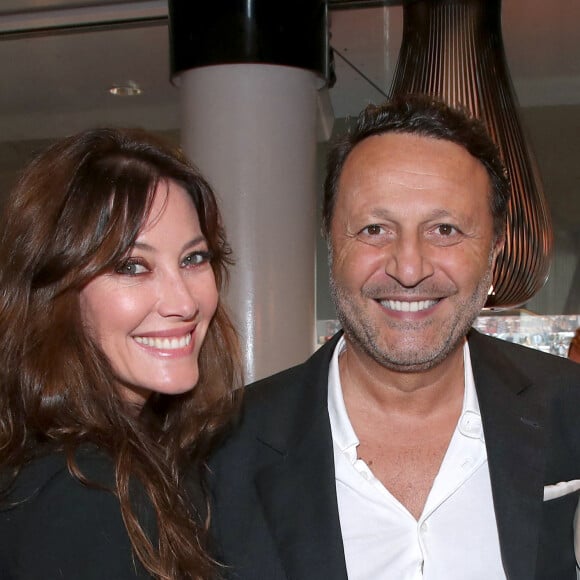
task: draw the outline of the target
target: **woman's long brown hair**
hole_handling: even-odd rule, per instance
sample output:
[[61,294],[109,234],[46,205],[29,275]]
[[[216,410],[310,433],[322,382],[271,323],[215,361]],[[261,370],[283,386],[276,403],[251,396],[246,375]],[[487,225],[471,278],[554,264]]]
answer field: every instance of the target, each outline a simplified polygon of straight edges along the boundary
[[[148,216],[157,183],[172,179],[190,194],[213,256],[212,265],[219,290],[226,281],[230,255],[214,194],[206,181],[177,149],[139,130],[93,129],[57,142],[31,162],[6,202],[0,224],[0,326],[4,338],[0,354],[0,465],[17,475],[19,469],[42,451],[64,450],[71,473],[84,481],[74,457],[80,446],[92,443],[110,455],[116,468],[116,492],[134,552],[149,573],[159,579],[208,579],[216,568],[206,550],[207,520],[193,505],[185,490],[184,473],[193,466],[202,470],[205,458],[237,411],[243,381],[236,333],[221,303],[217,308],[199,357],[200,380],[192,391],[176,396],[153,394],[138,417],[119,397],[110,363],[83,329],[79,307],[79,291],[97,275],[110,271],[128,254]],[[131,487],[138,480],[156,512],[158,541],[151,541],[132,506]]]

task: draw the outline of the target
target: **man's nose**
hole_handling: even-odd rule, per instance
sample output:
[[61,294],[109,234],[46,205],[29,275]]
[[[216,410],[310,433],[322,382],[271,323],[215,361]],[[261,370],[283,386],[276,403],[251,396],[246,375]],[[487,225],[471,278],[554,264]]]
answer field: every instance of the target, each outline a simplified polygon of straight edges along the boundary
[[428,244],[416,234],[406,234],[400,236],[390,244],[387,250],[388,253],[385,265],[385,270],[386,274],[395,279],[404,287],[411,288],[416,286],[434,273],[434,268],[429,253]]

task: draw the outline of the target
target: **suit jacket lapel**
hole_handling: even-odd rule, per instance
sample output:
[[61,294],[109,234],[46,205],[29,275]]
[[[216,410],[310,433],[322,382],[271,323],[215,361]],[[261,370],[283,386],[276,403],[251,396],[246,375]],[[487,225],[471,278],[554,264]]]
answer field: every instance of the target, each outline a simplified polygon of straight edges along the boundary
[[301,580],[305,578],[331,578],[335,580],[347,580],[346,568],[337,506],[333,450],[327,406],[328,367],[337,338],[319,350],[303,367],[304,371],[300,379],[302,387],[292,406],[288,403],[284,418],[271,425],[269,432],[261,433],[260,438],[263,444],[278,451],[281,459],[257,474],[255,482],[265,515],[268,522],[287,576],[290,580]]
[[544,432],[545,416],[538,397],[533,396],[530,379],[513,366],[502,354],[497,344],[473,331],[469,337],[471,359],[484,430],[493,497],[503,563],[508,578],[527,580],[534,577],[542,510],[545,436]]

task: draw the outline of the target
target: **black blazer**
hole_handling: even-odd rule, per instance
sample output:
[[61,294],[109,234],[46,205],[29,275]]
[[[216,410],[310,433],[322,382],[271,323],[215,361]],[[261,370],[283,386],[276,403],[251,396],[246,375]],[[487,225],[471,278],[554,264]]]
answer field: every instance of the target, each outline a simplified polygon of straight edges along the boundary
[[[331,432],[327,406],[328,367],[338,335],[303,364],[263,380],[247,388],[244,414],[239,425],[210,461],[213,510],[213,531],[219,556],[229,568],[229,578],[241,580],[347,580],[347,575],[337,505]],[[482,416],[503,565],[509,580],[575,580],[572,521],[578,499],[577,493],[543,503],[543,485],[580,478],[580,364],[486,336],[472,330],[468,336],[476,388]]]
[[[16,481],[16,485],[0,510],[0,579],[8,580],[152,580],[133,554],[131,544],[122,518],[118,500],[110,491],[83,485],[69,474],[63,454],[55,453],[34,460],[25,467]],[[77,462],[83,474],[92,481],[109,489],[114,488],[114,470],[111,460],[95,449],[78,452]],[[152,506],[136,493],[136,507],[148,533],[155,537],[155,519]],[[15,504],[11,509],[7,503]]]

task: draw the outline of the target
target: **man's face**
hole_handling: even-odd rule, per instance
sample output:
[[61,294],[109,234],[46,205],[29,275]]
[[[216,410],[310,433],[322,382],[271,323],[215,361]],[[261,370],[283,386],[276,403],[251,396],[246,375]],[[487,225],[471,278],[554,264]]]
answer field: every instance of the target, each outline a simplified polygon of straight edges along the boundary
[[484,304],[491,284],[493,264],[500,248],[495,242],[490,204],[490,181],[484,166],[461,147],[453,143],[415,135],[391,133],[368,138],[357,145],[346,160],[338,186],[337,198],[330,228],[331,260],[331,288],[337,312],[349,344],[383,366],[401,372],[421,371],[434,367],[459,345]]

